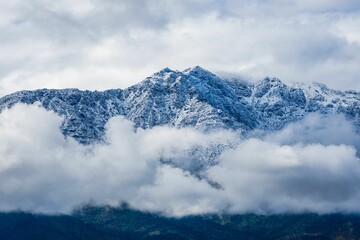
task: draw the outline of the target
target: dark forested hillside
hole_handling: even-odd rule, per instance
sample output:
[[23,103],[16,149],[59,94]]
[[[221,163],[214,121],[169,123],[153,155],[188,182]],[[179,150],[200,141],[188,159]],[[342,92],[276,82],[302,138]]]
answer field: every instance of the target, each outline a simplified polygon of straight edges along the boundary
[[337,239],[360,239],[360,216],[335,214],[329,215],[304,214],[294,215],[272,215],[266,216],[249,214],[239,215],[213,215],[191,216],[180,218],[169,218],[162,216],[138,211],[127,208],[93,207],[85,207],[74,211],[72,215],[52,216],[39,215],[17,212],[0,214],[0,239],[14,239],[18,240],[25,239],[106,239],[200,239],[282,239]]

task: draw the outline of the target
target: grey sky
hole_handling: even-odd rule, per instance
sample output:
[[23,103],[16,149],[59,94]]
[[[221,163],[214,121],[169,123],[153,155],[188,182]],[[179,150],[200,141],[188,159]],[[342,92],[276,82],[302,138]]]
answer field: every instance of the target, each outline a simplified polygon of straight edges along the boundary
[[268,76],[275,76],[286,82],[322,82],[333,88],[360,90],[360,5],[360,1],[321,0],[317,1],[303,0],[246,0],[242,1],[228,0],[209,0],[181,1],[163,0],[153,1],[137,0],[133,1],[117,0],[80,0],[76,1],[64,0],[53,1],[47,0],[14,0],[0,2],[0,95],[23,89],[75,87],[85,89],[123,88],[140,81],[155,72],[165,67],[181,70],[190,66],[199,65],[213,72],[233,74],[252,81]]

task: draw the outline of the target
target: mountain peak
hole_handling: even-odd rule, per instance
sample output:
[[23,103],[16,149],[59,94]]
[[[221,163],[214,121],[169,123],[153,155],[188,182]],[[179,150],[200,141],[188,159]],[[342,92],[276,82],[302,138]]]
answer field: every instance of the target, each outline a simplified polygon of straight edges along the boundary
[[191,75],[196,77],[209,76],[214,76],[216,75],[207,70],[199,66],[195,66],[195,67],[188,68],[183,71],[183,73],[187,75]]
[[174,81],[174,76],[177,75],[181,74],[181,72],[176,70],[173,70],[167,67],[165,67],[165,68],[159,71],[154,73],[141,82],[133,86],[139,86],[145,83],[147,83],[149,82],[153,84],[166,84]]
[[283,84],[281,80],[277,78],[275,78],[265,77],[265,78],[259,81],[258,81],[256,85],[270,84],[270,85],[274,86],[278,85],[282,85]]
[[313,82],[312,85],[314,88],[318,88],[324,90],[329,90],[329,88],[327,87],[328,86],[322,83],[317,82]]
[[153,76],[163,76],[167,74],[177,72],[167,67],[165,67],[165,68],[153,74]]

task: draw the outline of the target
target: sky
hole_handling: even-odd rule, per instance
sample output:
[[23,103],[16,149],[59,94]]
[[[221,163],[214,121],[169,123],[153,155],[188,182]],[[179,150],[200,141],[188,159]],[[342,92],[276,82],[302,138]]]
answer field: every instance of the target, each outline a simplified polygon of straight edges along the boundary
[[142,0],[74,0],[14,0],[0,2],[0,96],[22,89],[53,88],[74,88],[97,90],[128,87],[166,67],[176,70],[180,70],[197,65],[223,76],[229,76],[254,81],[261,79],[267,76],[279,78],[286,83],[301,82],[322,82],[335,89],[354,89],[360,91],[360,2],[356,0],[240,0],[185,0],[181,1],[169,0],[146,1]]

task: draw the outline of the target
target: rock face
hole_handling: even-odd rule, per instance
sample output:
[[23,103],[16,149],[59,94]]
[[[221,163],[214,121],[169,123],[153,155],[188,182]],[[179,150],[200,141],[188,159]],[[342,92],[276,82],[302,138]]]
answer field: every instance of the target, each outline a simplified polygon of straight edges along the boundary
[[40,102],[45,109],[52,110],[64,118],[61,130],[65,136],[71,136],[84,145],[103,140],[105,123],[113,116],[122,115],[134,122],[135,127],[146,128],[162,125],[178,127],[191,126],[206,131],[218,128],[234,129],[245,133],[255,129],[266,130],[279,130],[287,124],[301,119],[311,112],[318,112],[323,114],[342,113],[360,129],[360,93],[353,91],[347,91],[343,92],[330,89],[324,85],[316,83],[310,86],[299,84],[289,86],[274,78],[266,78],[254,84],[236,80],[223,79],[200,67],[195,67],[180,71],[174,71],[166,68],[145,79],[140,83],[126,89],[114,89],[101,92],[95,91],[81,91],[77,89],[21,91],[11,94],[0,99],[0,110],[10,107],[19,102],[30,104]]

